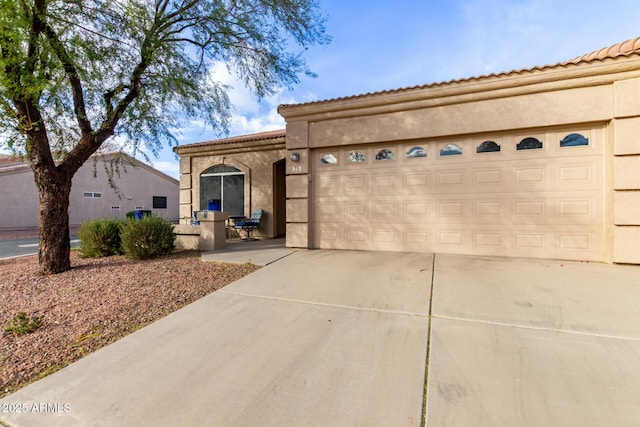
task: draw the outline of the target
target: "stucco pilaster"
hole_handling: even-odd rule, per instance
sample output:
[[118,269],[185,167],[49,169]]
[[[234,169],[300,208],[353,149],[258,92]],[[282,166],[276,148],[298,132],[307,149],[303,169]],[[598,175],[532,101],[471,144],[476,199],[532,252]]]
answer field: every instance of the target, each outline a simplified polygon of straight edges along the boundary
[[[614,217],[615,225],[627,225],[640,226],[640,190],[633,191],[616,191],[614,195],[614,200],[615,212]],[[638,251],[640,252],[640,247],[637,247]]]
[[614,258],[614,262],[619,263],[623,263],[640,264],[640,227],[636,226],[616,226],[614,232],[614,240],[615,238],[614,250],[615,254]]
[[640,100],[637,95],[640,91],[640,79],[636,78],[615,82],[615,99],[614,108],[616,117],[612,122],[614,138],[613,178],[614,244],[613,262],[640,264],[640,213],[638,209],[640,201]]
[[636,155],[640,154],[640,117],[634,117],[632,118],[618,119],[614,121],[614,153],[616,156],[627,155]]
[[182,157],[179,162],[180,170],[179,169],[180,174],[190,174],[191,172],[191,157]]
[[303,121],[301,122],[287,123],[286,130],[286,147],[288,150],[306,148],[308,147],[308,121]]
[[310,240],[309,239],[309,223],[293,223],[287,222],[286,229],[286,246],[294,248],[308,248]]
[[640,78],[633,79],[623,80],[614,83],[614,91],[615,95],[614,100],[614,117],[618,118],[640,116],[640,97],[638,97],[638,93],[640,93]]
[[190,204],[185,204],[181,203],[179,207],[179,213],[181,221],[181,223],[185,223],[185,224],[189,223],[189,219],[192,218],[193,212]]
[[191,187],[191,175],[189,174],[181,174],[179,180],[180,184],[180,189],[183,190],[190,189]]
[[309,221],[310,213],[310,181],[311,153],[309,148],[308,122],[302,122],[287,123],[286,138],[287,153],[286,164],[287,210],[286,243],[288,247],[310,248],[311,244]]
[[293,223],[308,223],[309,219],[309,205],[307,199],[289,199],[286,204],[287,216],[288,222]]
[[615,169],[614,186],[614,190],[640,190],[640,155],[636,156],[616,156],[614,160],[614,171]]
[[179,170],[180,174],[179,181],[179,214],[180,222],[186,224],[190,223],[190,219],[192,216],[193,209],[192,202],[192,173],[191,175],[192,167],[192,157],[181,157],[179,164]]

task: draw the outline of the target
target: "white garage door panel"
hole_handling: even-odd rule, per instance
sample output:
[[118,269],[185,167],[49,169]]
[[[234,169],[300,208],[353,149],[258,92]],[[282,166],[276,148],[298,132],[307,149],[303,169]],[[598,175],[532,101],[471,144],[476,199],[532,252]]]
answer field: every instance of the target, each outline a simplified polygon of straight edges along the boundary
[[[524,136],[500,137],[501,152],[476,154],[475,148],[483,139],[454,142],[464,151],[460,156],[439,156],[440,149],[452,141],[345,148],[331,152],[338,160],[338,164],[322,164],[319,159],[328,152],[319,150],[314,153],[314,174],[313,245],[320,248],[432,252],[593,260],[604,260],[604,178],[603,143],[604,133],[601,128],[581,131],[589,140],[589,146],[560,148],[558,142],[568,131],[550,132],[544,134],[545,149],[516,151],[515,146]],[[417,144],[427,151],[427,158],[407,158],[403,154]],[[374,160],[380,149],[387,149],[395,154],[394,160]],[[359,151],[366,159],[361,163],[348,163],[344,160],[354,151]]]
[[467,224],[490,225],[556,225],[579,226],[599,225],[604,212],[601,197],[594,197],[593,191],[574,191],[572,195],[563,197],[554,192],[539,192],[529,195],[498,193],[489,195],[477,194],[465,199],[461,195],[457,194],[428,197],[413,197],[409,200],[398,200],[393,198],[373,197],[368,200],[361,197],[316,198],[315,219],[318,223],[325,225],[332,223],[353,225],[358,224],[368,225],[379,224]]

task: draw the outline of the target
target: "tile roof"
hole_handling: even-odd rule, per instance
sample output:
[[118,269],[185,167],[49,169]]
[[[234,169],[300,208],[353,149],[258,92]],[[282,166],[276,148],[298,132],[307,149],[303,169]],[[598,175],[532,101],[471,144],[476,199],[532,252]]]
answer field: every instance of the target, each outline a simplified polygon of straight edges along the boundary
[[612,46],[600,49],[588,54],[580,56],[562,64],[578,64],[584,62],[592,62],[597,60],[614,59],[621,56],[630,56],[634,54],[640,54],[640,37],[637,37]]
[[501,77],[521,75],[538,71],[542,71],[598,61],[602,61],[610,59],[615,59],[622,56],[628,57],[634,55],[640,55],[640,36],[612,46],[600,49],[588,54],[580,56],[570,60],[551,65],[538,66],[522,69],[477,76],[415,86],[367,93],[363,94],[297,104],[284,104],[279,106],[284,108],[302,105],[310,105],[326,103],[334,101],[341,101],[385,94],[396,94],[416,90],[448,86],[453,84],[484,80],[497,77]]
[[245,142],[284,138],[286,135],[286,129],[279,129],[281,130],[267,131],[258,133],[236,136],[214,140],[206,141],[178,146],[174,147],[174,151],[179,150],[184,147],[187,148],[192,148],[201,146],[216,145],[239,143]]
[[[87,162],[97,159],[99,161],[109,161],[115,158],[119,158],[127,164],[133,165],[137,167],[141,167],[172,182],[179,182],[175,178],[132,156],[123,152],[109,152],[105,153],[94,153]],[[27,161],[24,157],[17,155],[0,155],[0,175],[4,175],[27,172],[31,172],[31,168]]]

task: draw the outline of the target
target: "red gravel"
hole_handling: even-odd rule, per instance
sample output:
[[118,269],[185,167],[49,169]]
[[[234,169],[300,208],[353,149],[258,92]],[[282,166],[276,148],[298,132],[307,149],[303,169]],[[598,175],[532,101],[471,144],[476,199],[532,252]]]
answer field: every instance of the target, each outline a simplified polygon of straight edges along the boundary
[[[169,257],[145,261],[126,260],[122,255],[99,259],[82,259],[73,251],[71,257],[72,270],[64,273],[48,276],[38,275],[37,255],[0,261],[0,376],[0,398],[75,361],[84,356],[258,269],[256,265],[203,262],[198,251],[175,252]],[[42,324],[36,331],[19,336],[13,333],[4,332],[5,328],[19,312],[25,312],[30,316],[43,316]]]

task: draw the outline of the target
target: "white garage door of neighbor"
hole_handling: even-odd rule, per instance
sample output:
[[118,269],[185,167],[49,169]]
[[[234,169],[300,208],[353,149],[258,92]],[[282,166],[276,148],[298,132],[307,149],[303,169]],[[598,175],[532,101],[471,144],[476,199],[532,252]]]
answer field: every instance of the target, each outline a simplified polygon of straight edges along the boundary
[[602,261],[605,257],[605,132],[604,127],[520,133],[454,140],[418,141],[314,150],[313,156],[313,183],[312,238],[314,248],[451,253]]

